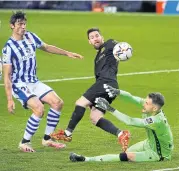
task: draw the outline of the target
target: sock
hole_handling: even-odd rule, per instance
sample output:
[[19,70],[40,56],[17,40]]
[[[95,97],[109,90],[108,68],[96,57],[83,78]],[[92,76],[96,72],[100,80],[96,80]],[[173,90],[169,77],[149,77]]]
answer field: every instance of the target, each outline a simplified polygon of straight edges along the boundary
[[24,143],[30,142],[30,140],[27,140],[23,138],[21,142]]
[[107,120],[104,118],[100,118],[97,123],[96,126],[99,127],[105,131],[117,136],[121,131],[122,130],[120,130],[116,127],[113,125],[113,123],[108,120]]
[[44,139],[46,140],[50,139],[50,136],[49,135],[53,132],[54,132],[55,129],[59,121],[60,115],[61,113],[60,112],[55,110],[51,108],[50,109],[47,116],[47,124],[46,126]]
[[22,143],[29,142],[30,142],[30,140],[36,131],[38,129],[41,118],[38,117],[33,114],[32,114],[28,120],[27,123],[25,131],[23,138]]
[[85,112],[86,108],[85,108],[81,106],[78,106],[78,104],[75,108],[75,109],[71,117],[70,121],[66,130],[72,133],[76,126],[82,118]]
[[120,161],[119,154],[108,154],[106,155],[97,156],[91,157],[85,157],[85,161],[87,162],[92,161]]
[[65,130],[66,137],[67,136],[71,136],[72,134],[73,133],[67,130]]
[[121,130],[117,135],[119,138],[121,136],[123,132]]

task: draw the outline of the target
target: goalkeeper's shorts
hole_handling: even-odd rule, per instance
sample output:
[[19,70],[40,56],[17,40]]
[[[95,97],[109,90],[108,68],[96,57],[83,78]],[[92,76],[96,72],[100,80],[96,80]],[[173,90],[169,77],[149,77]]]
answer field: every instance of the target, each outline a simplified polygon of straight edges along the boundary
[[155,151],[151,149],[149,145],[147,140],[146,140],[139,142],[133,145],[127,149],[127,152],[131,152],[135,154],[135,158],[134,161],[138,162],[153,161],[160,161],[160,157],[159,156]]

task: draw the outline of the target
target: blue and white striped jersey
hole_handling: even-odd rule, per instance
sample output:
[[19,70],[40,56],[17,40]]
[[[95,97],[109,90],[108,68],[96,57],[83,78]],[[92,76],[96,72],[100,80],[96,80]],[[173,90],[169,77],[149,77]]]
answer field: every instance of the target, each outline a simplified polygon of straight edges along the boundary
[[12,38],[13,37],[9,38],[4,47],[2,51],[3,57],[3,65],[10,64],[12,65],[12,73],[11,77],[12,79],[12,83],[27,82],[33,83],[38,81],[38,79],[36,75],[36,70],[37,66],[36,61],[36,49],[41,47],[42,46],[44,42],[35,34],[27,31],[24,36],[23,39],[24,40],[19,40],[17,41]]

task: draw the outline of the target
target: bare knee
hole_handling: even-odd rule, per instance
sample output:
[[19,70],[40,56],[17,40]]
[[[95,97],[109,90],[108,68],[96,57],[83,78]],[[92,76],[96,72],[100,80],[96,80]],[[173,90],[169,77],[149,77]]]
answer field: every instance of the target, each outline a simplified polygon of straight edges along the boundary
[[91,112],[90,117],[90,121],[91,119],[92,124],[96,125],[97,123],[103,116],[102,114],[94,112]]
[[77,106],[81,106],[82,102],[81,104],[80,99],[78,99],[77,101],[76,99],[75,105]]
[[56,98],[58,99],[54,99],[51,103],[50,105],[51,107],[52,108],[58,111],[62,109],[64,104],[64,101],[62,99]]
[[78,99],[75,103],[76,106],[81,106],[85,108],[89,106],[90,104],[90,102],[86,99],[82,97]]
[[39,116],[37,117],[42,117],[44,113],[44,105],[41,103],[39,103],[35,105],[32,110],[33,110],[34,115]]

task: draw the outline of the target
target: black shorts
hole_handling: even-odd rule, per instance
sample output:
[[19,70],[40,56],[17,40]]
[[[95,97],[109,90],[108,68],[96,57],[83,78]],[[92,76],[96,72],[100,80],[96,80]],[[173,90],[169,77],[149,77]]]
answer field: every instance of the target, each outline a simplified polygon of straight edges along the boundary
[[[105,98],[111,105],[112,101],[116,98],[114,97],[115,98],[110,98],[108,95],[108,94],[105,90],[103,86],[105,84],[107,84],[113,87],[118,89],[119,87],[118,88],[118,83],[115,81],[109,81],[101,80],[97,80],[96,83],[93,84],[83,95],[85,98],[89,100],[92,104],[90,107],[95,106],[95,100],[98,96],[99,97]],[[99,110],[104,113],[106,112],[104,110],[97,107],[95,107]]]

